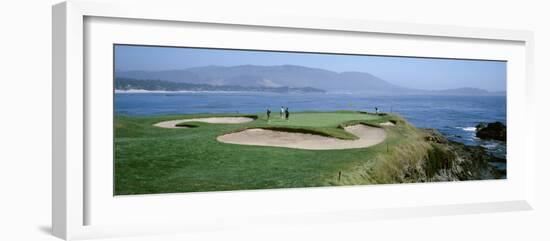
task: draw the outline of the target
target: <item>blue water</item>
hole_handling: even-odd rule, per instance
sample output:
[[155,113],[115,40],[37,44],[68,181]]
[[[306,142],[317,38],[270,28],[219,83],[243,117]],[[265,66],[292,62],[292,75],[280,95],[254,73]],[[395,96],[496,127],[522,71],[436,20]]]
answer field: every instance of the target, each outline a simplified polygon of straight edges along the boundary
[[348,94],[289,94],[242,92],[189,92],[181,93],[115,93],[115,113],[120,114],[138,116],[145,116],[167,114],[214,113],[254,113],[265,112],[267,107],[277,114],[281,106],[288,106],[290,111],[321,111],[344,110],[360,110],[374,112],[374,108],[378,107],[381,112],[397,112],[417,127],[424,128],[435,128],[445,135],[449,139],[469,145],[481,145],[497,156],[505,157],[506,149],[505,143],[494,141],[484,141],[475,137],[475,127],[477,123],[500,121],[506,124],[506,96],[390,96],[376,97]]

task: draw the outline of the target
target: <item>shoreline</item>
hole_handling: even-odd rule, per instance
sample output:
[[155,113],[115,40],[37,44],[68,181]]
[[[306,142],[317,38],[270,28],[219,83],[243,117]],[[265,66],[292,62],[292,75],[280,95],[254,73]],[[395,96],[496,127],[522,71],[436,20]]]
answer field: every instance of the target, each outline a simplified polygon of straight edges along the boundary
[[182,90],[177,91],[159,90],[149,90],[137,89],[123,90],[115,89],[114,92],[116,94],[145,94],[149,93],[153,94],[158,93],[277,93],[275,92],[271,92],[251,91],[210,91]]
[[153,94],[158,93],[164,93],[168,94],[173,93],[173,94],[186,93],[239,93],[253,93],[276,94],[320,94],[318,95],[331,94],[326,92],[302,92],[298,91],[292,92],[287,92],[265,91],[238,91],[216,90],[176,90],[178,91],[170,90],[153,90],[135,89],[125,90],[115,89],[114,92],[116,94],[145,94],[149,93]]
[[492,95],[488,94],[484,95],[452,94],[445,95],[441,94],[399,94],[383,93],[361,92],[345,92],[337,91],[333,92],[329,91],[321,92],[305,92],[297,91],[283,92],[271,91],[237,90],[233,91],[225,90],[156,90],[134,89],[122,90],[124,89],[114,89],[114,93],[128,94],[133,93],[262,93],[285,94],[311,94],[328,95],[351,96],[358,96],[356,95],[371,97],[506,97],[506,95],[497,95],[499,94]]

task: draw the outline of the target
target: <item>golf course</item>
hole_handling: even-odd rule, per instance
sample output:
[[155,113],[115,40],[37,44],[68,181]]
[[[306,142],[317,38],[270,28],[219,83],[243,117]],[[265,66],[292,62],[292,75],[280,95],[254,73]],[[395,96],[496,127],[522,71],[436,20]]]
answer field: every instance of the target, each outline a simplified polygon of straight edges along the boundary
[[468,162],[458,156],[456,144],[451,145],[438,133],[414,127],[397,114],[383,113],[379,114],[355,111],[336,111],[332,112],[302,112],[292,113],[287,121],[274,112],[268,120],[266,113],[252,115],[234,114],[209,114],[137,117],[115,115],[115,195],[215,191],[306,187],[309,187],[459,180],[474,179],[486,174],[480,166],[484,161]]

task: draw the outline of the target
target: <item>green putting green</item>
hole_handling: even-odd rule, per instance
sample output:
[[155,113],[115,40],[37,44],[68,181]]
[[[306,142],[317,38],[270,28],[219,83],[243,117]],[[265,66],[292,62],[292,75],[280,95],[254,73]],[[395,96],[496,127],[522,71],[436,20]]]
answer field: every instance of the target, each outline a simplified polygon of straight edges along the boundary
[[[349,121],[360,120],[375,120],[380,118],[380,116],[358,112],[347,112],[343,111],[341,112],[307,112],[291,113],[288,120],[281,119],[277,112],[276,116],[272,114],[270,119],[269,124],[279,126],[313,127],[336,127],[341,124]],[[264,119],[267,117],[263,114],[262,119]]]

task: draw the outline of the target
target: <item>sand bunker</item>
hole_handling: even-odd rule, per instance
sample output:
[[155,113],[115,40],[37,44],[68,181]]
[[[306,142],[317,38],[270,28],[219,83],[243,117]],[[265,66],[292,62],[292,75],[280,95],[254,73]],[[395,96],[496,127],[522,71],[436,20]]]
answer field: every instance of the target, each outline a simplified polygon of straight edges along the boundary
[[254,120],[253,118],[245,117],[209,117],[207,118],[201,118],[185,119],[165,121],[154,124],[154,126],[165,128],[187,128],[189,127],[181,126],[175,126],[178,124],[188,122],[202,122],[216,124],[238,124],[243,123],[250,122]]
[[387,121],[389,122],[384,122],[379,124],[379,125],[384,126],[395,126],[395,124],[391,122]]
[[345,140],[317,135],[312,134],[296,133],[287,132],[262,129],[248,129],[240,132],[223,135],[217,138],[218,141],[226,143],[246,145],[268,146],[294,148],[296,149],[319,150],[349,149],[358,148],[363,148],[375,145],[381,143],[386,137],[386,133],[383,128],[378,128],[360,124],[346,127],[344,129],[360,138],[357,140]]

